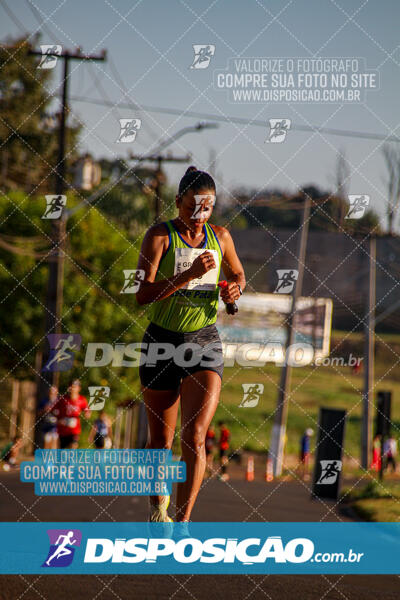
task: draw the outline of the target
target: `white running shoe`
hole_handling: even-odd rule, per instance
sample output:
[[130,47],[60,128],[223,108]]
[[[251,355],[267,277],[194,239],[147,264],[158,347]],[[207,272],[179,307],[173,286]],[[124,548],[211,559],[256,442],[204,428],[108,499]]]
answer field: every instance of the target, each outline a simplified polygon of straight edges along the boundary
[[149,517],[148,521],[151,523],[173,523],[172,519],[168,515],[167,511],[170,501],[170,496],[163,496],[161,502],[153,504],[149,498],[149,506],[150,504],[149,513]]

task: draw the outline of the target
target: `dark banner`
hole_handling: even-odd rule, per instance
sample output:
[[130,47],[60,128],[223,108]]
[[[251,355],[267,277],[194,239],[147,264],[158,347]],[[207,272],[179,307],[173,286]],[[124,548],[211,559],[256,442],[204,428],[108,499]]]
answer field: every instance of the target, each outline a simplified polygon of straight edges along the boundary
[[377,395],[377,408],[375,427],[375,435],[381,435],[383,439],[383,437],[387,437],[390,435],[391,425],[391,391],[379,391]]
[[346,413],[346,410],[341,410],[321,408],[319,413],[318,436],[315,455],[315,460],[313,484],[313,489],[312,496],[333,499],[338,499],[341,478],[343,445]]

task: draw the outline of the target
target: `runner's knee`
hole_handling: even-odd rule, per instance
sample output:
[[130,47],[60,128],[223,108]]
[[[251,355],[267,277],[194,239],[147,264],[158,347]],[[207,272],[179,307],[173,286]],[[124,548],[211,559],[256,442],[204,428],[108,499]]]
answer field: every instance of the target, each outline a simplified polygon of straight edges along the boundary
[[205,440],[206,432],[203,426],[195,425],[188,425],[183,428],[181,432],[182,448],[182,452],[190,448],[196,450],[196,452],[200,451],[205,448]]

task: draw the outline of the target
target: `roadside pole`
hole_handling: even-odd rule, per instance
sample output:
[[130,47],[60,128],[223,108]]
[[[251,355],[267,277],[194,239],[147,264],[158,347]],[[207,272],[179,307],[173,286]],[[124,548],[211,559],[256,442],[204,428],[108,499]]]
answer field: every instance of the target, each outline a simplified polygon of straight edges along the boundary
[[375,336],[375,317],[376,295],[376,237],[372,236],[369,239],[369,266],[368,289],[367,314],[365,315],[364,332],[364,388],[362,400],[362,419],[361,442],[361,464],[364,469],[368,469],[369,467],[372,437],[371,434],[371,419],[374,394],[374,358]]
[[298,265],[297,263],[298,276],[292,291],[292,298],[291,309],[287,321],[287,326],[288,332],[285,351],[285,361],[281,373],[278,395],[277,405],[271,437],[269,455],[273,462],[273,472],[275,477],[281,475],[282,471],[284,447],[290,390],[291,374],[291,366],[288,362],[288,348],[295,342],[294,319],[296,308],[296,304],[302,293],[305,260],[308,235],[311,201],[310,196],[305,196],[302,216],[300,240],[298,250]]
[[[60,218],[51,220],[51,236],[52,248],[49,254],[49,271],[45,307],[45,336],[52,333],[61,333],[61,320],[63,301],[64,270],[67,215],[63,209]],[[69,60],[88,61],[104,61],[106,57],[105,51],[100,55],[83,55],[80,50],[74,53],[66,51],[60,54],[52,53],[47,54],[63,61],[63,83],[61,101],[61,107],[59,123],[57,164],[55,168],[55,194],[62,195],[66,187],[65,183],[66,169],[66,124],[68,109]],[[58,386],[59,380],[59,372],[50,370],[42,371],[49,358],[49,349],[46,339],[43,349],[41,369],[41,375],[36,395],[36,415],[40,401],[47,396],[50,386],[54,385]],[[35,444],[41,445],[40,428],[37,424],[38,420],[36,417],[35,436]],[[31,50],[29,54],[43,57],[42,52]]]

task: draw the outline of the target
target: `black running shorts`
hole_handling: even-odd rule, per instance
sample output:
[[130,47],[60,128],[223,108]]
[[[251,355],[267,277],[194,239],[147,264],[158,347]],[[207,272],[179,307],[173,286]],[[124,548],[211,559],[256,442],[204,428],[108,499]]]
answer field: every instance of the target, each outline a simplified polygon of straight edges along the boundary
[[218,331],[214,324],[205,327],[196,331],[183,333],[170,331],[151,322],[143,336],[141,363],[139,367],[139,373],[141,382],[144,387],[157,390],[167,390],[178,389],[182,380],[187,376],[200,371],[209,370],[216,372],[222,379],[223,365],[222,345]]

